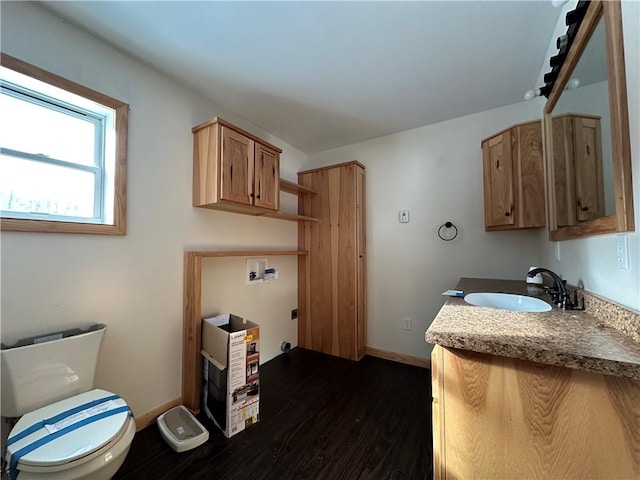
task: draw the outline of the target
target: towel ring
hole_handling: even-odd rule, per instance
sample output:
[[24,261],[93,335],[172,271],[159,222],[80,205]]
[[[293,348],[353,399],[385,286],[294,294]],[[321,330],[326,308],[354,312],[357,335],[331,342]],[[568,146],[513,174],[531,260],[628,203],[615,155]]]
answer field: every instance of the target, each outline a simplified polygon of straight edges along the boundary
[[[451,241],[456,238],[458,234],[458,229],[452,222],[448,221],[447,222],[440,226],[438,230],[438,235],[442,240],[447,241]],[[448,229],[450,229],[452,228],[454,229],[453,234],[452,236],[445,236],[448,231]]]

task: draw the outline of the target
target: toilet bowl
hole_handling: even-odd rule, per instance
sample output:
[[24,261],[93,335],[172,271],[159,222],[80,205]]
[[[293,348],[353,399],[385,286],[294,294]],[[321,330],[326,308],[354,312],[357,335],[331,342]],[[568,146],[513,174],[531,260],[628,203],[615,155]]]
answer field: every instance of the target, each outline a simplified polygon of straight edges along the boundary
[[19,339],[11,343],[0,343],[0,398],[0,413],[4,418],[19,418],[7,438],[6,460],[10,479],[28,480],[33,479],[70,480],[82,479],[101,480],[111,478],[123,463],[135,434],[135,421],[128,406],[122,398],[104,390],[93,388],[98,355],[106,329],[105,324],[91,324]]
[[102,480],[110,479],[124,462],[136,430],[135,422],[128,407],[122,398],[104,390],[95,389],[71,397],[28,413],[21,417],[9,434],[6,456],[10,479],[27,480],[37,479],[60,480],[77,480],[81,479]]

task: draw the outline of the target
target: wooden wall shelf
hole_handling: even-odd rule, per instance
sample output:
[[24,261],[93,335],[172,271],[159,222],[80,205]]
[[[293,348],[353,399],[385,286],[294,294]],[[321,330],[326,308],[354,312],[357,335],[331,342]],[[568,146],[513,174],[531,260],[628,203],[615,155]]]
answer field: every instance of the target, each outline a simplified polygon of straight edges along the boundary
[[272,250],[226,251],[215,250],[209,251],[202,250],[184,252],[184,260],[183,335],[182,384],[182,403],[194,413],[200,410],[200,397],[202,372],[201,341],[201,329],[202,271],[202,259],[216,257],[235,257],[307,255],[307,251],[295,250]]
[[[281,178],[279,185],[280,191],[300,196],[303,195],[314,195],[318,193],[310,188],[300,184],[286,180]],[[276,212],[268,212],[260,214],[266,217],[292,221],[308,221],[315,222],[319,221],[318,219],[313,217],[280,211]]]
[[296,195],[305,194],[316,194],[317,192],[307,187],[294,182],[293,182],[280,178],[280,190],[288,193]]
[[271,218],[275,218],[284,220],[297,221],[308,221],[317,222],[320,220],[313,217],[291,213],[279,211],[280,212],[275,212],[271,213],[271,212],[260,215]]
[[240,256],[244,257],[261,256],[272,256],[283,255],[287,256],[292,255],[305,255],[309,252],[303,251],[292,251],[270,250],[233,251],[235,250],[225,251],[219,251],[195,251],[185,252],[185,256],[189,254],[200,257],[221,257]]

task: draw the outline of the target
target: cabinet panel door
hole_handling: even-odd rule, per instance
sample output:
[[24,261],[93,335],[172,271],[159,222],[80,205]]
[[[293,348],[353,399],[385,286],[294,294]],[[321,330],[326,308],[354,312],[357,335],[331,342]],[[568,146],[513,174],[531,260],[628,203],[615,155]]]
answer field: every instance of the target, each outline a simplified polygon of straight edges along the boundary
[[365,222],[366,214],[365,177],[364,170],[358,167],[357,172],[356,195],[356,230],[355,228],[357,251],[357,277],[356,281],[357,295],[357,329],[356,352],[356,358],[360,359],[365,355],[366,339],[366,255]]
[[575,214],[574,161],[573,123],[570,117],[561,117],[552,119],[553,136],[553,172],[555,195],[555,214],[557,226],[563,226],[574,225],[576,222]]
[[329,354],[339,355],[337,337],[338,331],[337,318],[333,316],[334,308],[333,300],[334,284],[334,273],[332,269],[333,258],[335,254],[332,239],[331,223],[332,213],[330,200],[333,190],[332,186],[335,182],[328,169],[303,175],[304,184],[319,193],[308,198],[310,209],[303,214],[318,218],[320,222],[309,222],[308,244],[305,249],[309,252],[307,256],[309,264],[306,280],[309,294],[307,298],[309,315],[307,319],[308,325],[308,341],[303,347]]
[[221,199],[249,205],[253,204],[253,176],[254,154],[254,141],[223,125],[222,130],[221,181]]
[[510,130],[483,142],[485,214],[485,226],[490,227],[506,225],[511,225],[515,223],[514,216],[512,144],[512,135]]
[[364,192],[364,169],[356,165],[337,165],[299,174],[299,182],[318,193],[302,198],[299,205],[303,214],[318,218],[319,222],[305,222],[304,226],[299,228],[299,248],[310,252],[299,260],[299,304],[302,309],[299,313],[298,332],[298,346],[358,361],[365,353],[366,316],[365,293],[366,287],[364,227],[365,223]]
[[544,184],[544,177],[542,151],[542,134],[540,121],[518,127],[517,152],[518,157],[517,162],[518,199],[518,213],[517,218],[518,226],[527,228],[545,226],[546,220],[544,189],[539,187]]
[[336,169],[330,172],[330,229],[332,250],[331,267],[333,274],[333,285],[332,300],[334,311],[332,312],[337,329],[338,355],[347,358],[355,359],[357,355],[356,349],[357,341],[357,253],[356,222],[356,167],[352,166]]
[[433,376],[434,408],[434,441],[436,479],[455,478],[527,479],[531,478],[570,479],[587,478],[610,479],[637,479],[640,471],[640,382],[630,379],[467,351],[437,348],[438,352]]
[[579,221],[584,221],[604,216],[604,189],[601,152],[600,123],[597,119],[575,117],[574,122],[576,190],[576,216]]
[[271,149],[261,144],[255,143],[255,198],[254,205],[274,210],[278,210],[279,206],[279,154]]

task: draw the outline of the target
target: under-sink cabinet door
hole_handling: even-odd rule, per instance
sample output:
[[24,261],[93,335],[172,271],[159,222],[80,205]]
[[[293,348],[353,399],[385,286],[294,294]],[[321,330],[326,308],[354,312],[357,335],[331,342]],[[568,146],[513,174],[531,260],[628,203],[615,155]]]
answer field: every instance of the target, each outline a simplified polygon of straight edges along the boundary
[[475,478],[508,479],[520,478],[575,479],[640,479],[640,382],[627,378],[479,353],[436,346],[432,356],[434,475],[436,479],[466,479]]

